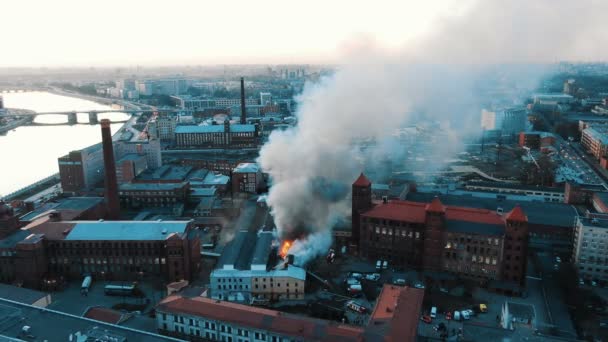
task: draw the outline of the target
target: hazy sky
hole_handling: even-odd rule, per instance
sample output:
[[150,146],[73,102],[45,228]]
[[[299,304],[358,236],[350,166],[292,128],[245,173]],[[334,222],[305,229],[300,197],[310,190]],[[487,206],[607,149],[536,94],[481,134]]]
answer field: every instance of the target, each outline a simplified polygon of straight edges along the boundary
[[0,27],[0,66],[66,66],[255,63],[335,62],[340,56],[363,40],[371,40],[390,49],[401,45],[432,29],[439,19],[461,14],[471,1],[441,0],[380,0],[368,1],[338,0],[311,0],[301,1],[279,0],[175,0],[171,1],[141,0],[108,0],[100,1],[78,0],[2,0]]

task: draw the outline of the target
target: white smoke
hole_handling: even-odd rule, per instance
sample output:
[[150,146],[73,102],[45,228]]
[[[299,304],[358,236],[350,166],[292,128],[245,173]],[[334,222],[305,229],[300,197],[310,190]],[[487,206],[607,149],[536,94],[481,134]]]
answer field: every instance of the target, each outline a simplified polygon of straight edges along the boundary
[[[259,161],[264,171],[270,173],[272,184],[267,200],[282,238],[298,239],[292,250],[299,265],[318,254],[325,254],[331,243],[331,230],[334,223],[348,215],[350,208],[348,197],[351,184],[362,169],[361,160],[377,160],[378,151],[362,153],[354,144],[366,139],[380,140],[379,148],[395,148],[385,154],[390,156],[403,156],[402,146],[386,141],[394,129],[407,124],[438,122],[449,134],[429,148],[428,160],[444,160],[461,150],[463,138],[478,133],[480,103],[496,100],[483,98],[477,88],[481,78],[501,72],[510,76],[516,75],[514,86],[535,86],[543,68],[531,68],[520,63],[545,63],[565,59],[592,59],[606,56],[607,21],[602,18],[606,4],[599,1],[516,0],[512,1],[482,1],[463,16],[445,19],[429,34],[402,51],[390,52],[366,42],[356,49],[356,56],[347,57],[334,75],[315,84],[308,84],[299,99],[298,125],[290,130],[273,132],[261,151]],[[497,67],[498,62],[511,64]],[[441,167],[441,162],[428,167]]]

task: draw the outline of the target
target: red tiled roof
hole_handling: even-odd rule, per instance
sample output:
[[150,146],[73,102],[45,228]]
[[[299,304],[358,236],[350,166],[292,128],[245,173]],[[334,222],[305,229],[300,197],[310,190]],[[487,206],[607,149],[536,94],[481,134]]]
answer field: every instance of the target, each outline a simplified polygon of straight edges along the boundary
[[362,173],[361,173],[359,177],[357,179],[353,184],[353,186],[366,187],[371,185],[371,183],[367,177]]
[[526,222],[528,221],[527,217],[519,205],[516,205],[506,216],[506,220],[513,221]]
[[98,307],[91,307],[85,312],[84,317],[104,322],[114,324],[119,324],[123,316],[120,312],[108,308]]
[[440,213],[441,212],[445,212],[446,208],[442,203],[438,197],[436,197],[432,200],[433,201],[426,206],[426,210],[430,212]]
[[421,312],[424,294],[424,290],[407,287],[400,287],[392,285],[384,285],[380,294],[366,330],[366,338],[372,340],[380,340],[389,342],[416,341],[418,323]]
[[424,223],[426,219],[426,212],[430,206],[431,210],[436,212],[442,209],[445,211],[446,219],[470,222],[504,225],[503,218],[493,210],[450,206],[443,206],[437,198],[430,204],[417,202],[393,200],[386,203],[381,203],[361,215],[367,217],[400,221],[415,223]]
[[318,340],[325,339],[329,341],[361,341],[361,335],[364,329],[353,327],[347,327],[327,321],[292,315],[276,311],[201,297],[187,298],[173,295],[164,299],[157,307],[157,311],[175,312],[229,322],[244,326],[273,331],[282,334],[301,337],[310,340]]
[[406,201],[390,201],[387,203],[381,203],[366,212],[362,214],[362,216],[369,217],[409,222],[414,223],[424,223],[426,218],[426,213],[425,208],[426,204],[422,203]]

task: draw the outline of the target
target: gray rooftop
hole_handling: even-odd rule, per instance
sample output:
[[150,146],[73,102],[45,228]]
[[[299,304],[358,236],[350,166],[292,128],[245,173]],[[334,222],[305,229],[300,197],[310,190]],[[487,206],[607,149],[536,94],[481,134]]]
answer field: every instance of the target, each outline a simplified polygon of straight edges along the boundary
[[241,163],[234,169],[234,173],[256,173],[261,170],[260,169],[259,165],[256,163]]
[[407,200],[429,203],[434,197],[438,197],[444,205],[467,207],[494,210],[498,208],[502,208],[504,213],[511,211],[518,203],[528,217],[529,223],[539,225],[546,225],[558,227],[570,228],[574,226],[575,219],[577,215],[576,209],[571,205],[563,203],[532,201],[522,201],[518,202],[509,200],[476,197],[469,195],[447,195],[431,193],[410,192],[407,196]]
[[85,341],[94,341],[93,336],[114,336],[118,341],[141,342],[182,341],[148,332],[106,323],[61,312],[19,303],[11,300],[0,299],[0,340],[4,340],[3,336],[15,337],[20,334],[23,325],[31,326],[31,334],[36,336],[35,340],[60,341],[68,341],[77,331],[90,337]]
[[49,295],[49,294],[42,292],[29,289],[0,283],[0,298],[8,299],[22,303],[29,304],[33,304],[37,301]]
[[449,232],[464,233],[468,233],[484,235],[500,235],[504,234],[504,226],[502,225],[489,224],[455,220],[447,220],[447,224],[446,227]]
[[126,154],[116,162],[118,163],[129,160],[137,160],[141,158],[146,158],[145,155],[141,155],[134,153],[130,153]]
[[31,234],[32,233],[25,230],[17,230],[16,232],[3,239],[0,240],[0,248],[13,248],[21,241]]
[[131,191],[137,190],[162,191],[168,191],[180,188],[184,186],[186,182],[182,182],[178,183],[131,183],[121,184],[119,187],[120,190]]
[[258,265],[266,265],[268,261],[270,252],[271,251],[272,243],[274,238],[272,232],[267,231],[263,231],[258,234],[257,242],[255,248],[252,259],[251,264]]
[[100,240],[104,241],[109,240],[165,240],[173,233],[181,234],[186,232],[189,221],[92,221],[76,221],[74,226],[65,238],[67,240]]
[[52,209],[57,210],[82,210],[82,211],[90,209],[103,202],[103,197],[69,197],[69,198],[60,200],[59,202],[52,202],[46,203],[32,211],[20,217],[20,220],[25,221],[29,221],[33,219],[41,214],[45,213]]

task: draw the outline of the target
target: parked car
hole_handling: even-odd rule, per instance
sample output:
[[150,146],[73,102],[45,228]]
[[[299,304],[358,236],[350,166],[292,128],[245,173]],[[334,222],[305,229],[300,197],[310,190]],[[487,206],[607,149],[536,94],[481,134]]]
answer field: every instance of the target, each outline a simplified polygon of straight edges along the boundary
[[404,286],[406,283],[405,279],[395,279],[393,282],[394,285]]
[[418,282],[414,284],[414,287],[418,289],[423,289],[425,288],[424,284]]
[[437,314],[437,307],[432,307],[430,312],[430,316],[433,318],[436,318]]
[[366,307],[360,304],[353,301],[349,301],[348,303],[347,301],[347,308],[359,313],[365,313],[368,311]]
[[348,278],[360,279],[363,278],[363,274],[354,272],[351,272],[348,274]]
[[585,284],[585,282],[583,278],[579,278],[579,284],[580,286],[584,286]]
[[593,280],[591,282],[591,286],[596,287],[598,286],[597,282]]
[[382,268],[383,269],[385,270],[388,269],[388,261],[384,260],[386,261],[383,261]]
[[374,281],[378,281],[381,277],[382,276],[378,273],[372,273],[370,274],[366,274],[365,277],[366,280]]
[[421,320],[425,323],[430,324],[432,322],[432,318],[430,316],[426,315],[425,315],[421,317]]
[[474,314],[475,313],[471,310],[462,310],[461,313],[463,319],[467,320],[471,318]]
[[438,290],[442,293],[447,293],[449,292],[448,289],[442,287]]
[[376,270],[381,270],[382,268],[382,262],[381,260],[377,260],[376,265]]
[[488,309],[486,304],[482,304],[484,303],[480,304],[477,304],[472,307],[472,308],[475,313],[486,313]]
[[461,315],[460,311],[454,311],[453,316],[453,320],[458,321],[462,320],[461,319]]

